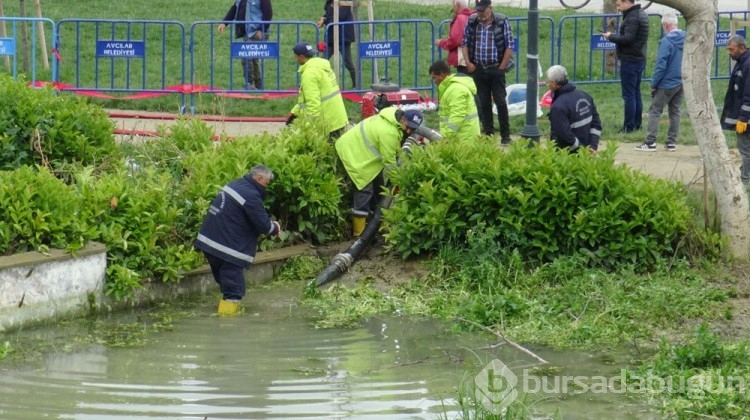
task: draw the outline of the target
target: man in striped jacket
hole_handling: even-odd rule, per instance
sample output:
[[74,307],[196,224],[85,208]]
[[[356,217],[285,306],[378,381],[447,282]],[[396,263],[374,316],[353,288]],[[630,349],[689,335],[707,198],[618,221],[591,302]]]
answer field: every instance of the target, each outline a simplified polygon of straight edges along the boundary
[[567,148],[571,153],[575,152],[581,147],[587,147],[594,151],[597,151],[602,129],[601,121],[592,97],[582,90],[576,90],[576,86],[569,82],[566,69],[559,65],[553,65],[547,72],[547,84],[552,93],[552,104],[549,114],[551,129],[551,138],[559,148]]
[[263,200],[266,188],[274,176],[270,169],[262,165],[257,165],[252,168],[248,174],[225,185],[210,205],[194,245],[203,252],[210,265],[214,279],[219,284],[223,297],[219,304],[218,315],[235,315],[239,308],[239,301],[244,297],[246,290],[244,270],[253,263],[256,251],[258,235],[280,235],[281,231],[279,223],[272,220],[264,207]]

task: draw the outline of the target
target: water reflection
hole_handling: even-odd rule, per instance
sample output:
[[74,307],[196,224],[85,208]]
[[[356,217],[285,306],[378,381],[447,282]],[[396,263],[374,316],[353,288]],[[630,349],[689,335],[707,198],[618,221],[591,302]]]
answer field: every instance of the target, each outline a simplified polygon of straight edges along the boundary
[[[253,295],[251,306],[256,313],[233,319],[220,319],[212,316],[213,304],[200,309],[200,316],[175,322],[173,331],[152,333],[144,346],[133,348],[110,348],[92,344],[83,351],[52,353],[42,361],[11,369],[5,364],[0,367],[0,418],[5,419],[192,419],[347,418],[367,419],[456,418],[459,414],[455,404],[456,389],[468,372],[478,372],[487,361],[497,357],[516,369],[529,361],[508,346],[490,351],[476,350],[488,344],[488,336],[445,334],[446,326],[434,322],[385,317],[371,320],[358,329],[338,330],[314,330],[300,312],[278,302],[288,301],[290,293],[276,291]],[[649,418],[641,404],[608,396],[568,396],[547,398],[547,403],[539,404],[539,412],[552,412],[560,406],[566,418]],[[537,349],[541,355],[559,365],[565,360],[565,372],[603,372],[613,368],[583,353],[561,354]],[[81,333],[80,328],[38,330],[32,334],[54,337],[61,342],[72,341]],[[117,314],[112,322],[133,322],[126,314]]]

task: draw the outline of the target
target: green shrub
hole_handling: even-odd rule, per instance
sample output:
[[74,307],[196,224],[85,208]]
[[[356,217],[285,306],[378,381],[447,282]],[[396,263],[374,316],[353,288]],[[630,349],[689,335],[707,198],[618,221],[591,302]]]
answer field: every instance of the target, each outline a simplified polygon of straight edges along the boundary
[[527,148],[522,141],[505,150],[497,148],[495,142],[487,139],[471,143],[442,142],[418,151],[391,175],[391,179],[400,189],[398,198],[384,216],[390,233],[386,235],[391,247],[403,256],[435,251],[443,244],[464,244],[469,231],[481,222],[496,230],[495,246],[507,251],[515,249],[529,260],[550,261],[561,255],[581,255],[595,265],[609,267],[628,262],[647,268],[662,256],[673,256],[678,242],[688,231],[691,215],[680,189],[666,181],[654,179],[614,163],[614,146],[596,156],[584,153],[574,155],[551,148]]
[[0,169],[12,169],[24,165],[39,164],[56,168],[63,164],[76,162],[87,165],[109,160],[118,151],[112,135],[113,125],[102,108],[88,104],[84,99],[71,95],[58,95],[50,88],[37,89],[30,87],[22,80],[17,81],[5,74],[0,77],[0,121]]
[[181,271],[194,268],[201,260],[190,244],[192,239],[179,236],[176,227],[184,214],[177,196],[178,190],[171,175],[147,167],[134,172],[123,169],[117,172],[105,174],[98,178],[90,177],[90,171],[76,175],[76,184],[81,196],[81,217],[91,225],[94,240],[106,243],[108,252],[107,292],[119,298],[128,295],[142,280],[179,281]]
[[186,209],[184,236],[196,236],[210,202],[224,184],[245,174],[256,164],[263,164],[274,170],[275,178],[267,190],[266,201],[270,214],[282,223],[282,229],[298,232],[307,239],[320,243],[326,242],[340,235],[343,218],[341,206],[340,176],[336,175],[335,152],[321,129],[311,122],[304,122],[286,129],[276,136],[264,135],[221,142],[217,147],[207,148],[201,152],[188,156],[184,161],[184,170],[187,174],[183,183],[183,197]]
[[42,251],[52,248],[57,248],[73,250],[80,249],[91,236],[80,213],[80,199],[75,191],[54,176],[45,168],[23,166],[11,171],[0,171],[0,246],[0,255],[6,255],[37,250]]

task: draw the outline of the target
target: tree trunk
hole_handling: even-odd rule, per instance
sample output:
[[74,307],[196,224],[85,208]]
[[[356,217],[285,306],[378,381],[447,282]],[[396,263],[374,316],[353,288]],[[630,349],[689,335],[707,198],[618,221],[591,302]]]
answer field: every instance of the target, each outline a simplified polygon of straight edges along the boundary
[[[614,50],[607,50],[605,53],[605,66],[607,74],[614,74],[615,70],[616,54]],[[610,32],[617,33],[616,18],[608,17],[603,19],[602,32]],[[604,0],[602,12],[605,14],[614,14],[618,13],[615,2],[611,0]]]
[[746,261],[750,258],[750,216],[747,193],[740,180],[738,168],[730,156],[714,102],[710,81],[710,69],[712,54],[706,53],[713,50],[716,33],[717,0],[659,0],[659,3],[677,9],[687,21],[686,38],[683,53],[682,70],[683,84],[688,111],[692,127],[716,197],[721,218],[721,233],[727,240],[729,254],[737,260]]

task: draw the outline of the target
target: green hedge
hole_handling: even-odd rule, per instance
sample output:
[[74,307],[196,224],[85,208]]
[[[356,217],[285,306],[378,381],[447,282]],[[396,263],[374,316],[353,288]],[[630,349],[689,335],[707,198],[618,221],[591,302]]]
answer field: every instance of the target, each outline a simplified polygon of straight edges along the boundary
[[392,175],[391,180],[400,188],[397,201],[384,215],[389,231],[386,236],[391,247],[405,257],[438,250],[444,244],[463,245],[468,232],[480,225],[492,226],[497,232],[497,246],[510,251],[516,249],[529,260],[548,261],[560,256],[577,254],[588,257],[593,265],[613,266],[623,263],[641,263],[648,266],[661,256],[673,256],[677,242],[688,232],[691,215],[683,193],[674,184],[649,177],[614,163],[614,147],[596,156],[586,153],[572,155],[563,151],[538,147],[528,148],[521,141],[507,149],[498,149],[494,141],[486,139],[472,143],[443,142],[419,151]]
[[33,89],[22,80],[16,81],[10,75],[1,74],[0,82],[0,131],[0,169],[13,169],[23,165],[42,164],[57,168],[67,163],[100,164],[117,153],[117,147],[112,136],[113,124],[108,118],[107,113],[100,107],[91,105],[79,97],[71,95],[58,95],[50,88]]

